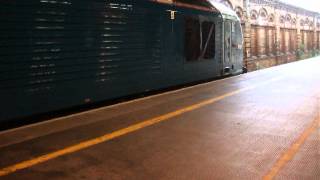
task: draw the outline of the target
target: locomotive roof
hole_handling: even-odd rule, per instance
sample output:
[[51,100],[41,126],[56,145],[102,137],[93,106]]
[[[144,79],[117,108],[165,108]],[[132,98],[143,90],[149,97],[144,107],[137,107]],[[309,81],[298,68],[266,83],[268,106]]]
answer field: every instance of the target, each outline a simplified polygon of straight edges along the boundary
[[221,14],[223,19],[228,19],[239,20],[239,19],[236,14],[233,10],[222,3],[214,0],[152,0],[160,3],[171,4],[179,7],[183,7],[200,10],[208,11],[213,12],[217,12]]
[[223,18],[226,19],[231,19],[235,20],[240,21],[240,20],[237,15],[235,11],[229,7],[224,4],[213,0],[209,0],[212,5],[221,13]]

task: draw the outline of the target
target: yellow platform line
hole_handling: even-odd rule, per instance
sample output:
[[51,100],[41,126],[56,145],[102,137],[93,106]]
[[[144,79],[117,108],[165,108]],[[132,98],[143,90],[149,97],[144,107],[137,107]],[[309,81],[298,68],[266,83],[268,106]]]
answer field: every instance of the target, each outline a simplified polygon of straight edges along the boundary
[[276,162],[266,175],[263,178],[263,180],[272,180],[289,161],[293,159],[293,158],[299,150],[302,145],[304,144],[307,139],[313,132],[319,128],[320,124],[320,118],[318,117],[317,117],[308,128],[303,131],[303,132],[299,137],[282,155]]
[[153,118],[145,120],[141,122],[119,130],[106,134],[102,136],[73,145],[38,157],[29,160],[23,161],[13,165],[0,169],[0,177],[3,176],[8,175],[19,170],[25,169],[44,162],[57,158],[61,156],[76,152],[95,145],[102,143],[121,136],[141,129],[158,123],[172,118],[191,111],[195,110],[223,99],[240,93],[269,83],[280,79],[282,78],[275,78],[268,81],[251,86],[247,87],[227,93],[218,97],[212,98],[201,102],[166,114]]

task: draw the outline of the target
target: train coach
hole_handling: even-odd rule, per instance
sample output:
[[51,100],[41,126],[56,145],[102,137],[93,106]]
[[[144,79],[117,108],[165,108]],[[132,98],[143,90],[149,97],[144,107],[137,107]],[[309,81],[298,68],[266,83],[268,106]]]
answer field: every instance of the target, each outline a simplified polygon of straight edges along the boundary
[[169,87],[231,74],[242,73],[242,34],[240,22],[236,14],[230,9],[224,5],[211,0],[103,0],[0,0],[0,94],[1,100],[0,123],[6,123],[14,119],[20,119],[31,116],[113,99],[135,94]]

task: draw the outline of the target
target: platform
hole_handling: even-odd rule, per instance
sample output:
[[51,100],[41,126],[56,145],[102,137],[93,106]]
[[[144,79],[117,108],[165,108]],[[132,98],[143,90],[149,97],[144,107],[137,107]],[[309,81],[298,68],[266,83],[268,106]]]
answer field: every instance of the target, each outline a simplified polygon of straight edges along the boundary
[[0,179],[128,179],[193,179],[197,180],[228,179],[320,179],[320,121],[319,117],[320,107],[320,58],[314,58],[220,80],[110,106],[79,113],[15,129],[0,132]]

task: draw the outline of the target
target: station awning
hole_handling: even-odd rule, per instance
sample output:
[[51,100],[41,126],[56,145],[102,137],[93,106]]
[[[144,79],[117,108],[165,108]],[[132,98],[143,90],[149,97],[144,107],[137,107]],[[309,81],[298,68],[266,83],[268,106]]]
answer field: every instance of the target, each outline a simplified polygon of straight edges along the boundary
[[236,19],[238,20],[237,14],[229,7],[220,2],[218,2],[214,0],[152,0],[160,3],[171,4],[180,7],[190,8],[195,9],[208,11],[213,12],[217,12],[221,14],[223,19]]
[[226,19],[234,19],[239,20],[239,19],[235,11],[229,7],[222,3],[212,0],[208,0],[211,4],[214,7],[221,13],[223,18]]

